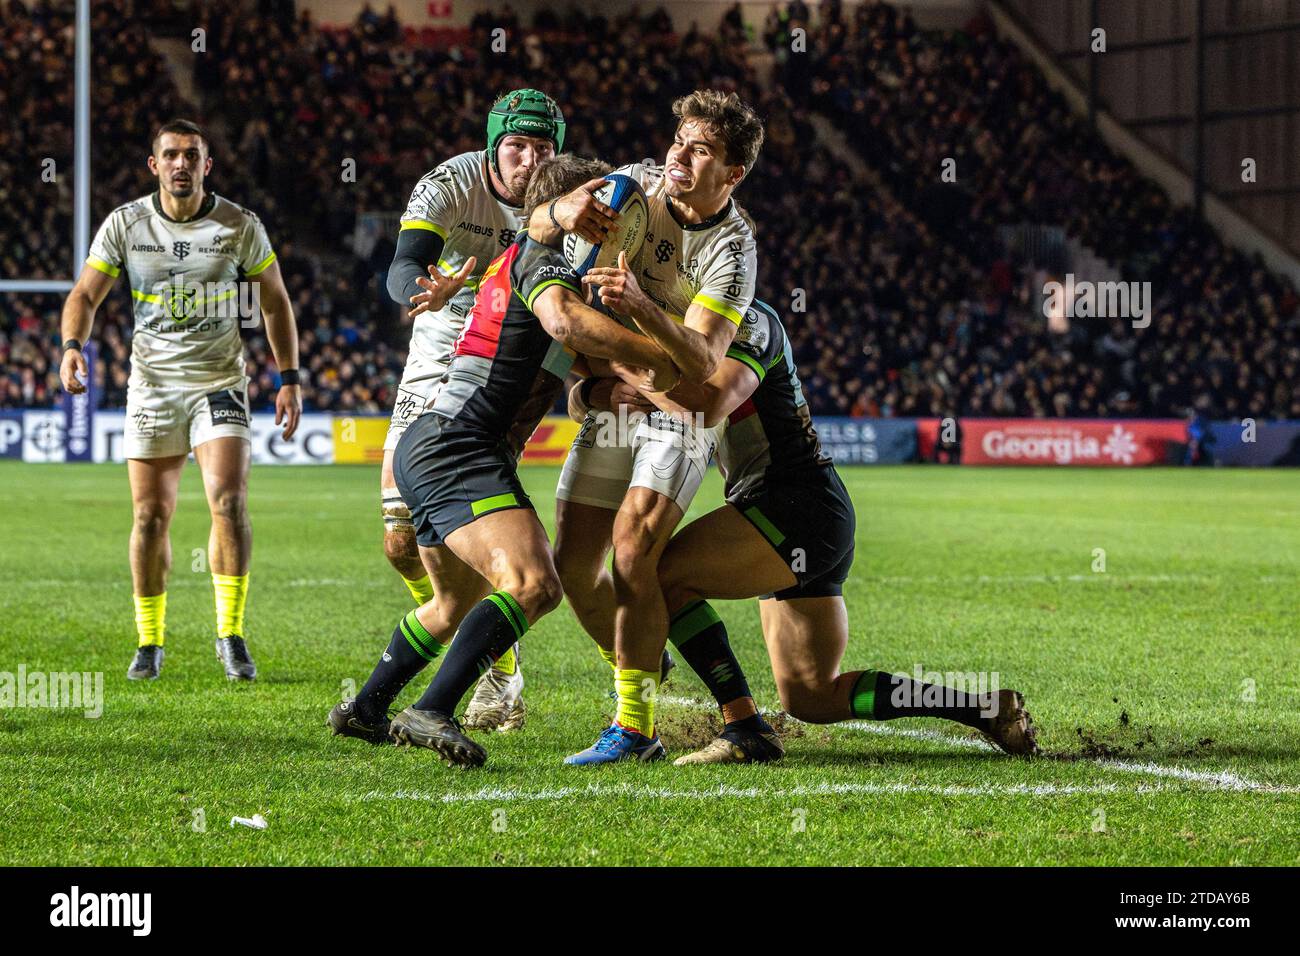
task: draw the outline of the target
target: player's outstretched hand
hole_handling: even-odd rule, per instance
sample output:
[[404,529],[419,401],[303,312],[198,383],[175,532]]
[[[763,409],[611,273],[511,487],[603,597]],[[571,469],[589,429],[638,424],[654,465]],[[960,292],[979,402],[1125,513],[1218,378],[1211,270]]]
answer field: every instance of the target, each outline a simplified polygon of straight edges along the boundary
[[556,201],[553,209],[555,220],[565,232],[575,233],[583,239],[594,244],[603,243],[609,236],[618,234],[617,215],[612,208],[594,197],[594,192],[607,182],[604,177],[596,177]]
[[77,348],[65,350],[61,363],[60,374],[62,386],[69,394],[82,394],[87,390],[84,381],[88,375],[88,369],[83,353]]
[[276,413],[275,424],[280,425],[283,421],[284,427],[281,437],[286,441],[290,439],[298,428],[302,411],[301,385],[282,385],[278,392],[276,399]]
[[476,257],[471,256],[457,273],[443,275],[436,265],[428,266],[429,278],[422,277],[416,280],[417,284],[428,291],[411,296],[412,307],[407,314],[412,319],[425,312],[436,312],[442,309],[466,283],[476,264]]
[[625,252],[620,251],[617,266],[611,267],[592,268],[581,278],[584,284],[596,287],[600,300],[604,305],[621,314],[639,320],[654,308],[654,304],[642,290],[628,264]]

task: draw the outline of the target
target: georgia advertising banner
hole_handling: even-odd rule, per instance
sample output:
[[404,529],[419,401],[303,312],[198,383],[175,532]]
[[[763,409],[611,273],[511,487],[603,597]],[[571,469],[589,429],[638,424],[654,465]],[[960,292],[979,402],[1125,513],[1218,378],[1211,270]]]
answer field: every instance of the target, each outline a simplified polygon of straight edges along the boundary
[[1187,436],[1187,424],[1180,420],[979,419],[961,418],[961,463],[980,465],[1027,465],[1123,467],[1180,463]]

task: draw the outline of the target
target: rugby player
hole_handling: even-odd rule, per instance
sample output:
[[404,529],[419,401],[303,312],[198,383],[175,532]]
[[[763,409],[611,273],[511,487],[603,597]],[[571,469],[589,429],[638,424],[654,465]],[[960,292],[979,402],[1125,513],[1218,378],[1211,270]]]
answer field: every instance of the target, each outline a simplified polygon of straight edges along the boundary
[[266,334],[280,372],[275,419],[287,441],[298,427],[302,404],[298,374],[298,341],[293,311],[266,231],[255,214],[205,189],[204,181],[212,166],[207,135],[191,121],[175,120],[163,124],[154,136],[148,167],[158,180],[158,191],[114,209],[101,226],[62,313],[62,385],[74,395],[85,391],[86,364],[81,349],[92,328],[95,313],[124,269],[134,301],[134,330],[124,440],[134,517],[129,549],[139,647],[127,675],[130,679],[157,679],[164,659],[166,584],[171,562],[169,531],[182,470],[191,449],[201,471],[212,521],[207,558],[215,590],[217,654],[231,680],[253,680],[257,671],[245,643],[244,622],[252,537],[246,505],[251,440],[247,387],[240,335],[239,282],[249,281],[266,323]]
[[[703,386],[682,382],[669,395],[648,394],[652,401],[673,414],[683,409],[703,415],[704,425],[727,421],[717,453],[725,481],[726,505],[688,524],[668,545],[657,571],[670,621],[634,619],[618,633],[618,655],[631,669],[650,670],[669,639],[700,676],[723,710],[724,730],[708,747],[678,759],[678,765],[771,761],[784,753],[779,738],[758,713],[721,621],[708,601],[759,597],[760,621],[783,708],[798,720],[815,723],[922,716],[941,717],[980,730],[1008,754],[1036,754],[1035,729],[1019,692],[1002,688],[995,696],[970,694],[879,671],[840,671],[848,639],[848,621],[842,590],[854,557],[855,517],[853,504],[829,457],[822,452],[797,375],[788,338],[775,310],[758,300],[749,310],[719,371]],[[628,689],[619,684],[620,714],[632,706],[648,714],[649,731],[614,722],[590,749],[567,759],[572,764],[599,764],[638,756],[653,740],[654,687],[639,688],[634,703],[625,706],[620,698]],[[640,323],[645,313],[634,307],[629,314]]]
[[[688,381],[704,383],[718,367],[754,294],[756,247],[751,227],[731,197],[756,160],[764,137],[762,122],[736,95],[701,89],[672,104],[678,124],[662,168],[638,163],[617,170],[640,181],[649,199],[647,236],[625,283],[595,270],[589,276],[605,304],[617,312],[627,312],[626,298],[634,297],[645,316],[639,328],[665,350]],[[579,622],[599,647],[629,702],[646,679],[659,683],[665,658],[645,669],[632,667],[615,655],[616,629],[630,619],[653,622],[664,615],[655,569],[662,552],[698,488],[717,441],[717,428],[702,428],[656,410],[629,417],[629,432],[603,441],[605,429],[595,412],[586,416],[563,468],[557,491],[556,562],[565,593]],[[572,231],[581,216],[603,215],[600,205],[579,190],[550,213],[557,226]],[[641,714],[620,709],[619,722],[648,732]],[[545,224],[548,210],[533,212],[532,223]],[[657,744],[641,753],[645,760],[663,752]],[[612,574],[605,565],[612,546]]]
[[[451,361],[428,410],[407,428],[394,453],[394,477],[403,500],[410,506],[418,547],[427,567],[449,582],[450,605],[439,595],[402,618],[373,674],[345,715],[339,704],[329,716],[335,732],[381,742],[388,736],[398,743],[428,747],[452,765],[477,766],[486,760],[486,751],[464,734],[452,715],[468,687],[562,599],[562,591],[547,536],[517,475],[517,461],[529,436],[557,398],[578,353],[598,359],[615,360],[648,370],[638,383],[657,388],[672,387],[678,371],[662,349],[585,304],[580,280],[558,249],[563,235],[557,227],[530,228],[484,270],[469,318],[453,349]],[[525,196],[529,211],[607,172],[607,164],[562,155],[538,166]],[[455,632],[442,664],[422,697],[388,723],[384,713],[401,688],[443,649]],[[458,603],[472,593],[475,602],[467,610]]]
[[[384,446],[381,486],[385,554],[419,605],[455,582],[440,579],[437,566],[429,573],[420,559],[409,508],[400,495],[393,476],[393,453],[402,434],[425,408],[449,362],[452,348],[474,303],[474,291],[485,269],[500,253],[511,246],[524,223],[522,207],[529,180],[540,163],[562,151],[566,123],[556,103],[539,90],[517,89],[498,98],[488,115],[486,149],[457,154],[424,176],[416,185],[401,219],[397,246],[386,284],[390,295],[414,319],[409,350]],[[508,730],[522,726],[526,710],[522,699],[523,677],[515,649],[509,650],[484,675],[466,713],[467,725]],[[595,216],[575,216],[574,229],[585,238],[600,242]],[[470,606],[482,595],[467,595]]]

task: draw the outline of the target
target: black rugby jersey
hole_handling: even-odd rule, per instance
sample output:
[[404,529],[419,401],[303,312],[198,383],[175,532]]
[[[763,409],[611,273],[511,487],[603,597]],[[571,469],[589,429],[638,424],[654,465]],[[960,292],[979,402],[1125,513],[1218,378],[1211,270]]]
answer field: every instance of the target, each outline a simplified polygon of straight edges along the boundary
[[726,481],[725,497],[730,501],[759,492],[769,480],[797,480],[831,465],[831,458],[822,452],[796,370],[790,343],[775,310],[756,299],[745,312],[734,341],[726,355],[749,366],[761,381],[755,392],[731,413],[718,448],[718,462]]
[[454,348],[451,360],[429,410],[451,420],[474,426],[503,438],[517,458],[539,422],[556,401],[575,356],[551,336],[530,309],[534,301],[547,287],[559,284],[582,296],[581,282],[560,251],[537,242],[523,234],[483,272],[470,314]]

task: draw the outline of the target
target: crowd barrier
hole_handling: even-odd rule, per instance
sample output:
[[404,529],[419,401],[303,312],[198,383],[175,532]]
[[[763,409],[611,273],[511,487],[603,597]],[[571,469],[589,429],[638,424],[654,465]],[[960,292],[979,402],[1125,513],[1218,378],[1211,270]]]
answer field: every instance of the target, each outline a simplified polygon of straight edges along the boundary
[[[1214,422],[1189,438],[1188,422],[1181,420],[1005,419],[881,419],[838,417],[814,417],[822,449],[841,465],[866,465],[937,461],[965,465],[1130,467],[1190,463],[1235,466],[1300,466],[1300,422]],[[90,410],[83,403],[60,409],[0,410],[0,457],[35,462],[123,462],[124,411]],[[379,464],[388,424],[388,417],[305,412],[296,436],[285,442],[270,413],[252,414],[254,464]],[[524,464],[562,464],[579,426],[561,415],[545,417],[525,449]]]

